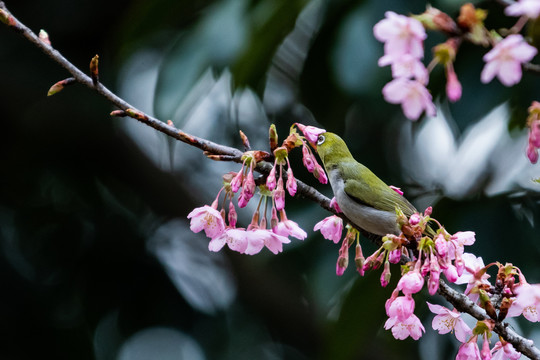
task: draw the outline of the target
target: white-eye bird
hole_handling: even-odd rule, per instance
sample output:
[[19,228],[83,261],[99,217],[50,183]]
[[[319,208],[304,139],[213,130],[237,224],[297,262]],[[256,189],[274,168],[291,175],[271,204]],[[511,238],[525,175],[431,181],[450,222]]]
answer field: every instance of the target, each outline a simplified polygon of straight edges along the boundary
[[413,205],[404,197],[391,188],[366,167],[354,159],[345,142],[336,134],[328,132],[319,135],[317,140],[316,149],[324,165],[337,203],[345,215],[358,226],[368,232],[378,235],[394,234],[399,235],[400,231],[397,221],[396,209],[400,209],[408,217],[417,211]]

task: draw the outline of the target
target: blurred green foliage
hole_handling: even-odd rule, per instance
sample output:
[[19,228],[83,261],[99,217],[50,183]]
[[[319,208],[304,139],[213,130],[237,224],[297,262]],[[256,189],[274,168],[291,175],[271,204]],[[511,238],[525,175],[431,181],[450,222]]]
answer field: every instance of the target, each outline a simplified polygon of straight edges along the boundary
[[[226,251],[210,255],[205,236],[191,234],[184,219],[191,209],[212,201],[222,180],[210,171],[217,164],[204,160],[202,155],[126,119],[109,118],[110,104],[77,84],[50,98],[45,97],[49,87],[69,74],[16,34],[0,27],[2,76],[2,168],[0,199],[0,315],[0,359],[33,359],[44,356],[59,359],[382,359],[453,358],[457,343],[449,335],[439,338],[438,349],[409,339],[397,342],[384,328],[384,301],[390,296],[397,274],[387,289],[380,289],[377,271],[361,278],[350,268],[342,278],[334,275],[338,247],[308,230],[327,213],[313,204],[288,198],[289,218],[299,222],[311,234],[305,242],[293,241],[281,255],[243,256]],[[404,120],[398,107],[384,103],[380,90],[390,78],[390,69],[376,67],[383,48],[373,37],[371,28],[389,9],[399,13],[422,12],[425,1],[308,1],[304,0],[138,1],[5,1],[8,8],[32,30],[46,29],[54,46],[83,70],[96,53],[100,55],[100,80],[115,91],[138,90],[132,99],[147,99],[152,105],[145,110],[196,130],[213,129],[212,139],[238,145],[237,129],[243,128],[253,143],[265,144],[268,123],[275,122],[282,139],[293,122],[313,123],[344,135],[356,157],[389,183],[402,186],[407,194],[414,194],[417,183],[405,174],[399,137]],[[478,240],[471,250],[489,261],[511,262],[521,267],[533,283],[540,281],[540,272],[535,265],[540,252],[538,230],[538,188],[524,188],[516,181],[504,192],[489,196],[483,191],[494,177],[497,159],[492,159],[469,193],[461,197],[442,196],[435,204],[434,216],[451,231],[474,230]],[[497,83],[480,84],[483,50],[464,44],[454,65],[465,90],[461,102],[447,105],[444,97],[445,75],[438,67],[431,76],[430,87],[459,135],[507,99],[513,117],[506,119],[511,136],[516,138],[524,125],[525,108],[540,95],[538,77],[530,74],[518,87],[506,88]],[[508,26],[499,4],[485,3],[490,12],[489,27]],[[430,3],[455,17],[461,3],[441,0]],[[424,294],[417,297],[417,313],[430,330]],[[301,168],[296,175],[329,195],[329,187],[316,184]],[[190,116],[207,106],[208,122],[190,121]],[[154,76],[151,84],[134,76],[147,70]],[[437,139],[421,145],[426,152],[437,151]],[[238,170],[236,164],[222,164],[217,173]],[[426,50],[444,38],[430,34]],[[125,130],[125,122],[133,125],[142,139]],[[139,61],[137,71],[126,72],[131,62]],[[365,240],[364,254],[374,250],[374,245]],[[411,125],[412,133],[424,127],[422,122]],[[247,101],[258,111],[244,112]],[[221,81],[227,91],[215,94]],[[291,158],[300,164],[298,153]],[[195,184],[210,181],[213,186]]]

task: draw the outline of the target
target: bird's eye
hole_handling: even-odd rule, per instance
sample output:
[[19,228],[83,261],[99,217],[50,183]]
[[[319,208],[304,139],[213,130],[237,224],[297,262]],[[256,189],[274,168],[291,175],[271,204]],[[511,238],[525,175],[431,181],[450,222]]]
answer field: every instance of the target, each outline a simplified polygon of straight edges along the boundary
[[321,134],[321,135],[318,136],[317,141],[317,145],[322,145],[325,141],[325,136]]

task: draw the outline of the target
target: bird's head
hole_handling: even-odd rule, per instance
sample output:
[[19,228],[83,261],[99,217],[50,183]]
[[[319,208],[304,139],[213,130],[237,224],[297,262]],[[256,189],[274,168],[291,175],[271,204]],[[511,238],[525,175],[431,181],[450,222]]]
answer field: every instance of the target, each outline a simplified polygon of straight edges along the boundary
[[353,158],[346,144],[342,138],[335,134],[330,132],[326,132],[318,135],[316,146],[316,150],[325,166],[332,162],[336,163],[344,159],[349,158]]

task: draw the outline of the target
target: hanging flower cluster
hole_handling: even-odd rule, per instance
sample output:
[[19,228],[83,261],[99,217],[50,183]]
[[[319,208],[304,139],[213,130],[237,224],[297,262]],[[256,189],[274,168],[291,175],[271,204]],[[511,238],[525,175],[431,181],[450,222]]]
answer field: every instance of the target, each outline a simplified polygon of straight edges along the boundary
[[[446,86],[447,99],[454,102],[461,98],[462,88],[453,66],[460,44],[465,41],[486,47],[491,45],[492,49],[483,56],[485,63],[480,79],[486,84],[496,77],[506,86],[511,86],[520,82],[522,75],[522,64],[530,62],[537,53],[537,49],[527,43],[523,36],[518,33],[525,24],[522,17],[505,38],[495,31],[488,31],[483,24],[488,11],[476,8],[470,2],[462,6],[456,23],[448,14],[430,6],[421,15],[403,16],[390,11],[385,13],[385,18],[377,23],[373,29],[375,38],[384,43],[384,54],[378,61],[379,66],[391,66],[393,80],[384,86],[382,93],[388,103],[400,104],[406,117],[416,121],[424,111],[426,115],[434,116],[436,112],[431,95],[426,87],[429,81],[429,74],[438,63],[444,66],[447,81]],[[512,16],[520,16],[533,20],[537,18],[540,8],[537,0],[522,0],[512,4],[505,9],[506,14]],[[449,40],[433,47],[433,59],[427,67],[421,62],[424,57],[423,41],[428,37],[424,29],[435,30],[447,35]]]
[[[307,145],[306,141],[314,141],[323,129],[296,124],[299,128],[303,129],[305,136],[298,134],[293,126],[288,137],[284,140],[282,145],[277,147],[278,141],[275,125],[271,126],[269,131],[270,145],[274,160],[273,166],[265,180],[255,179],[254,170],[259,162],[270,158],[270,154],[262,151],[246,151],[242,157],[242,165],[240,171],[227,173],[223,177],[223,186],[211,206],[206,205],[197,208],[188,214],[190,221],[190,229],[197,233],[204,230],[206,236],[210,238],[209,251],[220,251],[226,244],[231,250],[250,255],[257,254],[265,247],[275,254],[281,252],[284,244],[290,243],[289,236],[302,240],[307,237],[306,232],[300,228],[296,222],[288,219],[285,210],[285,195],[287,190],[290,196],[295,196],[297,189],[297,184],[288,157],[290,151],[296,147],[302,146],[305,167],[322,183],[327,183],[326,174]],[[237,227],[237,214],[234,199],[238,195],[237,206],[244,209],[258,193],[258,203],[250,224],[245,228]],[[241,133],[245,144],[249,144],[246,137]],[[225,193],[223,199],[220,203],[221,193]]]
[[421,61],[424,56],[423,42],[427,36],[423,26],[418,20],[389,11],[385,13],[386,18],[377,23],[374,28],[374,34],[377,39],[385,43],[384,48],[385,53],[379,60],[379,66],[391,65],[393,80],[384,87],[382,92],[386,101],[397,104],[401,104],[404,113],[409,119],[417,120],[424,110],[429,115],[434,116],[436,112],[431,95],[426,87],[429,79],[427,70]]
[[[428,208],[424,213],[417,213],[407,218],[403,213],[398,213],[398,219],[401,229],[400,235],[390,234],[382,238],[383,244],[367,258],[363,257],[358,231],[348,225],[346,234],[339,249],[336,270],[337,275],[342,275],[347,267],[349,259],[348,249],[355,243],[355,263],[357,271],[362,275],[367,271],[382,268],[380,279],[381,286],[388,286],[391,276],[390,264],[402,263],[400,277],[396,287],[387,301],[385,307],[388,318],[384,326],[397,339],[404,339],[410,337],[416,340],[426,331],[419,318],[414,314],[415,306],[414,294],[418,293],[426,286],[429,294],[434,295],[439,289],[441,273],[451,283],[467,285],[464,294],[486,311],[489,319],[478,322],[473,330],[461,319],[461,314],[457,309],[450,310],[440,305],[428,303],[429,309],[436,315],[432,322],[432,327],[441,334],[452,333],[461,344],[456,359],[518,359],[521,355],[512,345],[501,338],[492,346],[490,340],[496,321],[500,322],[507,317],[523,316],[531,322],[540,322],[540,284],[528,284],[520,269],[510,264],[493,263],[485,266],[481,257],[465,252],[465,247],[475,243],[475,233],[468,231],[449,234],[440,223],[431,217],[432,209]],[[341,218],[335,215],[324,219],[315,226],[315,230],[320,230],[323,237],[337,243],[342,235],[343,225]],[[495,284],[490,283],[490,276],[487,271],[492,265],[498,268]],[[502,299],[497,304],[491,303],[494,298]],[[483,341],[482,350],[478,345],[478,339]]]

